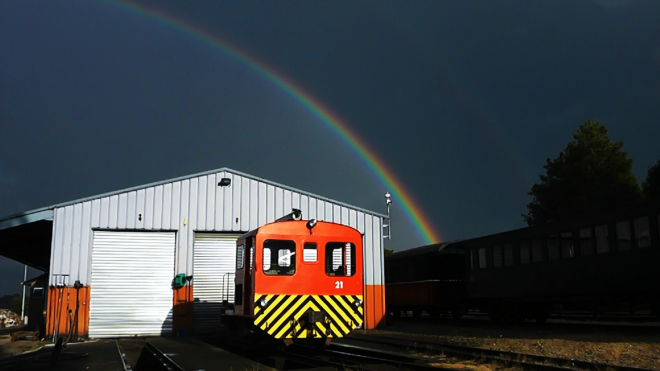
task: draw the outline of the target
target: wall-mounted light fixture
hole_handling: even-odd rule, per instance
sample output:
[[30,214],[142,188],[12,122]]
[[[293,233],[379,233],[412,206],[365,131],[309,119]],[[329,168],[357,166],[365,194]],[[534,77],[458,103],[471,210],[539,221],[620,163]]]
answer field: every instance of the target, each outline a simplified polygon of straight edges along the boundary
[[311,219],[306,224],[306,226],[309,230],[311,236],[312,233],[312,229],[316,226],[317,222],[315,219]]
[[218,186],[224,187],[225,186],[229,186],[231,183],[231,179],[229,178],[222,178],[218,184]]

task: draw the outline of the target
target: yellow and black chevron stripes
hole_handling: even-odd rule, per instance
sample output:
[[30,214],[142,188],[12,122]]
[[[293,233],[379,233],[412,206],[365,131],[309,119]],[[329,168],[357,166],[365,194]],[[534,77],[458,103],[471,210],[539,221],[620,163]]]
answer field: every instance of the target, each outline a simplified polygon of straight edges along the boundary
[[361,295],[291,295],[255,294],[254,312],[255,316],[254,322],[256,326],[275,338],[279,339],[288,338],[339,338],[349,334],[352,330],[361,326],[363,322],[363,304]]

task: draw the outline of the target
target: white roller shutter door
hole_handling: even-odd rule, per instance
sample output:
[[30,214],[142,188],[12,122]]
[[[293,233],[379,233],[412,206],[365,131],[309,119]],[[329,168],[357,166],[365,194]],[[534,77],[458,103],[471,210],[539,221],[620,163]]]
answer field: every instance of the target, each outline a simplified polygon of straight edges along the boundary
[[171,283],[174,276],[174,267],[176,238],[174,232],[135,232],[95,231],[93,244],[91,278],[89,334],[90,338],[129,336],[160,335],[172,332],[172,319],[173,297]]
[[227,299],[230,303],[234,303],[234,281],[236,254],[236,241],[239,235],[202,233],[196,233],[193,252],[193,328],[196,334],[212,332],[220,327],[220,311],[222,301]]

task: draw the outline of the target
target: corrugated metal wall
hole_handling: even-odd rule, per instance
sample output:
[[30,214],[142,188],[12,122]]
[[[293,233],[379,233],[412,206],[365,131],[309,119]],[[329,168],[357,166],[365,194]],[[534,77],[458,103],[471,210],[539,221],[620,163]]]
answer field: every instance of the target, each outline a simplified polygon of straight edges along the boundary
[[[191,274],[193,266],[193,245],[195,232],[247,232],[289,213],[292,208],[302,209],[304,219],[314,219],[352,226],[365,235],[365,285],[383,285],[382,263],[383,259],[381,216],[356,208],[233,171],[226,170],[215,173],[205,174],[85,200],[76,203],[55,208],[51,257],[51,284],[55,284],[54,276],[68,274],[68,285],[79,279],[84,286],[90,283],[91,252],[93,229],[112,230],[132,230],[177,231],[176,272]],[[223,178],[231,179],[231,186],[221,187],[217,183]]]

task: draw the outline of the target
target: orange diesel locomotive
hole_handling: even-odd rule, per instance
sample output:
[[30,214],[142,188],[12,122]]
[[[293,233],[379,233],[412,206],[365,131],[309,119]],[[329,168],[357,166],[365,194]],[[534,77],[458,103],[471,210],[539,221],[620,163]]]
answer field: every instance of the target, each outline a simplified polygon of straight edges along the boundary
[[341,338],[363,324],[363,257],[362,235],[355,229],[345,225],[313,220],[306,221],[300,220],[300,212],[296,210],[286,217],[245,234],[237,240],[237,251],[235,285],[235,297],[233,321],[250,322],[273,338],[283,340],[288,345],[299,339],[323,339],[327,345],[333,338]]

